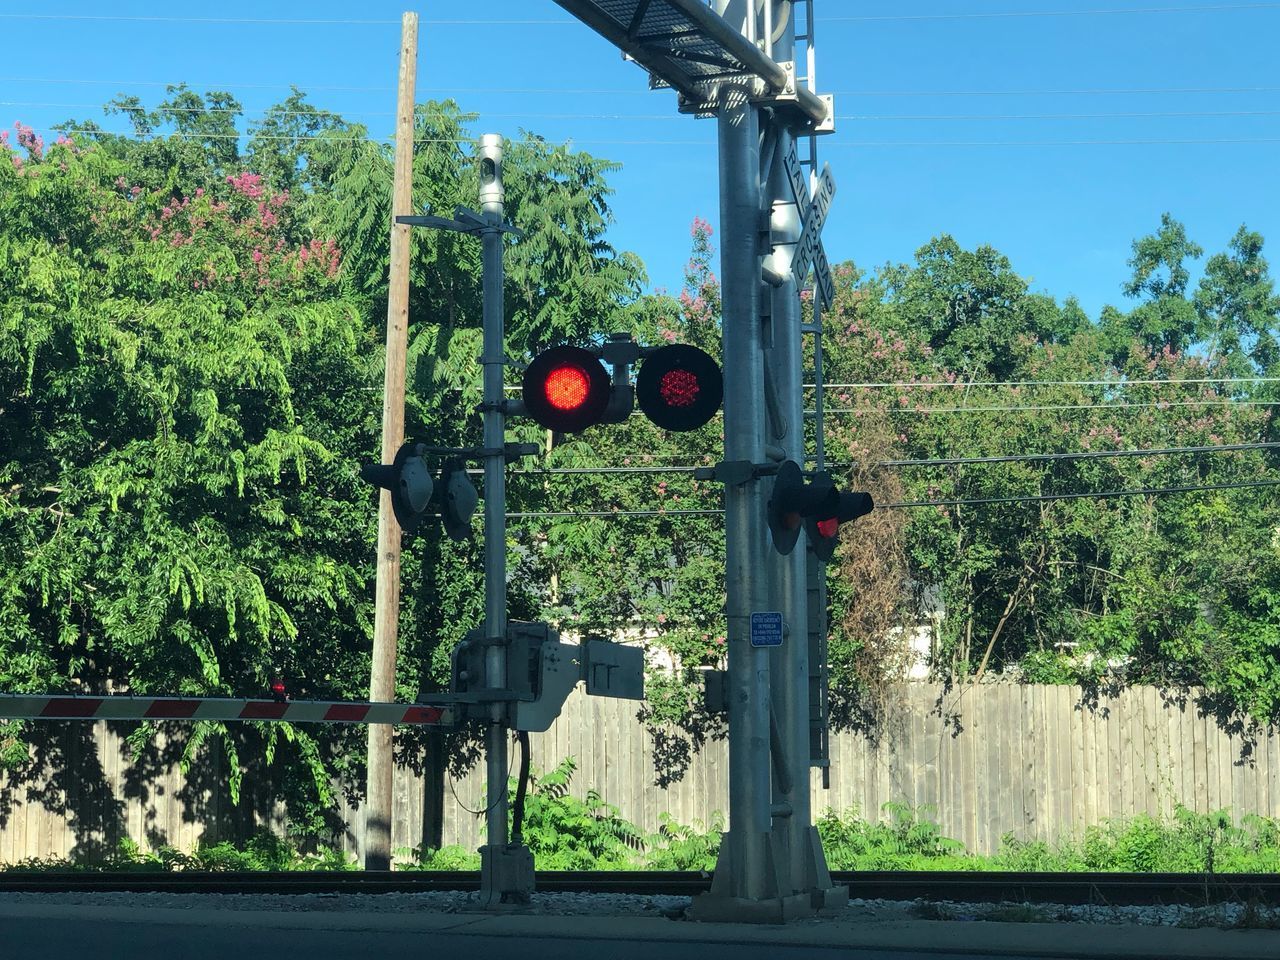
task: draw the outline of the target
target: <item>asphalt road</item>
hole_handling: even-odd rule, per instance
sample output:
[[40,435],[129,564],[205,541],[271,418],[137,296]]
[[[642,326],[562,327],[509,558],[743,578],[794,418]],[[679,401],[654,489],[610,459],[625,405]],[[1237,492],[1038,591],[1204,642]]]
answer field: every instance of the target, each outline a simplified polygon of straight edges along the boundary
[[[6,918],[0,938],[0,955],[6,960],[61,960],[159,958],[175,960],[222,960],[260,957],[269,960],[347,960],[366,957],[392,958],[401,957],[500,960],[698,960],[788,960],[792,958],[878,960],[974,960],[974,955],[911,951],[907,952],[811,946],[791,943],[629,942],[611,939],[481,935],[435,931],[316,930],[263,927],[177,925],[65,920],[53,925],[44,920]],[[1036,960],[1030,956],[1022,958],[1001,953],[1001,960]]]
[[1007,960],[1277,960],[1280,956],[1280,931],[1196,929],[1030,922],[929,921],[914,917],[906,910],[881,914],[847,912],[835,918],[802,920],[783,925],[720,924],[673,920],[653,915],[563,915],[524,911],[479,913],[399,908],[395,902],[371,898],[371,905],[352,907],[349,899],[170,896],[163,894],[70,898],[53,895],[17,894],[0,897],[0,960],[349,960],[353,958],[452,960],[714,960],[973,960],[977,957]]

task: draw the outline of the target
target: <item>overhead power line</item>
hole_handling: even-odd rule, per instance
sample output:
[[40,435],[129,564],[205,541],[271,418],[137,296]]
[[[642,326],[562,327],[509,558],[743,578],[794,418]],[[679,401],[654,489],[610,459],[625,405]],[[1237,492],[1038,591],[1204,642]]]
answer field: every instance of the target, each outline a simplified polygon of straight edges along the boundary
[[[888,409],[864,407],[860,408],[826,408],[823,414],[857,414],[880,413],[923,415],[934,414],[1026,412],[1047,412],[1081,410],[1121,411],[1134,409],[1191,407],[1204,406],[1234,406],[1238,407],[1257,406],[1280,406],[1280,400],[1242,400],[1223,399],[1217,400],[1162,401],[1130,403],[1019,405],[937,407],[918,409],[903,407]],[[811,416],[814,411],[806,411]]]
[[1025,462],[1042,462],[1182,455],[1280,448],[1280,442],[1257,442],[1249,443],[1138,449],[1110,450],[980,457],[964,457],[943,459],[880,461],[874,466],[890,468],[909,468],[977,464],[991,464]]
[[[1141,385],[1171,386],[1244,383],[1251,384],[1280,382],[1280,377],[1253,377],[1186,378],[1168,379],[1145,379],[1043,380],[979,381],[938,381],[916,382],[909,381],[844,383],[823,384],[824,390],[885,388],[894,389],[920,388],[925,389],[975,389],[1001,387],[1048,386],[1082,386],[1125,387]],[[804,384],[805,389],[815,389],[815,384]]]
[[[327,19],[315,18],[259,18],[152,16],[88,14],[0,13],[2,20],[116,22],[139,23],[282,25],[397,26],[400,20],[338,18]],[[509,18],[479,19],[445,19],[423,19],[422,24],[431,26],[494,25],[570,25],[578,21],[563,19],[515,19]]]
[[[855,122],[969,122],[992,121],[1047,121],[1224,118],[1263,117],[1280,116],[1280,110],[1251,110],[1247,111],[1199,111],[1051,114],[883,115],[863,114],[837,115],[835,120]],[[500,112],[482,111],[481,117],[506,119],[611,121],[618,122],[684,122],[687,118],[678,114],[566,113]],[[110,106],[122,113],[133,113],[135,109],[99,102],[60,102],[3,100],[0,105],[32,108],[95,109]],[[160,105],[152,107],[138,106],[135,111],[143,113],[179,114],[198,113],[247,115],[245,107],[172,107]],[[315,116],[322,113],[337,116],[336,112],[317,107],[310,110],[269,110],[272,116]],[[396,112],[385,110],[345,110],[343,116],[380,117],[394,116]],[[450,119],[459,115],[454,113],[419,113],[418,117]]]
[[834,95],[854,97],[958,97],[1017,96],[1022,97],[1045,96],[1177,95],[1230,95],[1264,93],[1280,91],[1280,86],[1246,86],[1242,87],[1187,87],[1165,88],[1074,88],[1052,89],[976,90],[855,90],[833,91]]
[[[959,465],[1084,460],[1114,458],[1147,457],[1221,453],[1280,448],[1280,442],[1265,442],[1192,446],[1006,455],[878,461],[870,465],[874,468],[901,469]],[[692,473],[708,465],[688,465],[556,468],[511,471],[509,476],[543,478],[551,476],[676,475]],[[852,464],[826,464],[829,469],[848,469]],[[479,475],[482,470],[471,471]]]
[[[1008,89],[878,90],[834,90],[833,95],[858,98],[907,97],[997,97],[1159,95],[1234,95],[1280,92],[1280,86],[1268,85],[1226,87]],[[58,77],[0,77],[0,82],[40,84],[68,84],[124,87],[135,86],[168,87],[184,83],[190,87],[258,89],[288,89],[295,86],[305,90],[331,90],[373,92],[394,91],[394,86],[357,86],[305,83],[296,81],[273,84],[251,83],[238,81],[146,80]],[[442,94],[457,94],[651,96],[653,92],[643,85],[624,88],[472,87],[420,87],[419,91]]]
[[1079,492],[1022,496],[901,502],[876,506],[881,509],[900,509],[1030,502],[1044,502],[1083,499],[1109,499],[1132,496],[1151,496],[1267,487],[1280,485],[1280,480],[1266,480],[1244,482],[1131,489],[1099,492]]
[[852,23],[950,21],[1002,19],[1070,18],[1129,15],[1215,13],[1275,10],[1280,9],[1280,3],[1270,2],[1206,5],[1142,7],[1093,9],[954,13],[950,14],[878,15],[822,17],[821,23]]
[[[1085,499],[1113,499],[1132,496],[1158,496],[1280,486],[1280,479],[1213,484],[1141,488],[1095,492],[1080,492],[1002,497],[920,501],[894,502],[876,505],[876,509],[909,509],[1044,502]],[[515,512],[505,515],[510,519],[603,518],[650,517],[665,517],[680,518],[698,516],[723,516],[724,510],[696,510],[590,511]]]
[[[858,23],[998,19],[1019,19],[1129,15],[1216,13],[1280,9],[1280,3],[1258,2],[1208,5],[1000,12],[904,15],[878,15],[822,17],[822,23]],[[201,17],[88,14],[53,14],[24,12],[0,14],[0,19],[36,21],[139,22],[192,24],[305,25],[356,25],[395,26],[399,20],[360,19]],[[564,18],[429,18],[422,21],[426,26],[579,26],[579,20]]]
[[[1259,144],[1280,142],[1280,137],[1272,138],[1168,138],[1146,139],[1033,141],[921,141],[839,142],[828,144],[828,148],[986,147],[1118,146],[1123,145]],[[595,146],[653,146],[662,147],[681,146],[714,147],[716,142],[708,140],[626,139],[574,138],[562,142],[534,139],[509,141],[514,144],[545,144],[549,146],[563,146],[570,149],[579,144]],[[323,139],[332,142],[362,142],[385,143],[393,139],[390,135],[383,137],[303,136],[261,135],[258,139],[297,142]],[[166,132],[155,134],[157,138],[174,137],[199,140],[238,140],[254,136],[248,132],[231,134]],[[135,136],[133,131],[115,131],[92,128],[67,128],[66,133],[99,134],[127,137]],[[413,140],[415,144],[431,143],[474,144],[474,138],[426,138]]]

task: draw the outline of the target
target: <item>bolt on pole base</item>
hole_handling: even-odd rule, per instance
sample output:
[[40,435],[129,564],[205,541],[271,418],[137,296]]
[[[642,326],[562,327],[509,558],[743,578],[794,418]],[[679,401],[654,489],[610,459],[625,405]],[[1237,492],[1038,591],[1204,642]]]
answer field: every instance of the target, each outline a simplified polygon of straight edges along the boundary
[[533,855],[527,846],[511,844],[505,847],[483,846],[479,849],[481,857],[481,878],[480,905],[498,910],[504,906],[515,906],[528,905],[535,888],[535,876]]

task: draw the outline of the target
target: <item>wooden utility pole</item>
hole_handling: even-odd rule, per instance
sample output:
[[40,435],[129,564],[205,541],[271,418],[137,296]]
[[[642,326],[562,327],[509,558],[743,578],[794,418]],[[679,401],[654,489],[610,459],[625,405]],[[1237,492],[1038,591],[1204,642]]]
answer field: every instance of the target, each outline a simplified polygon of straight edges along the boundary
[[[409,226],[397,224],[394,218],[413,214],[412,193],[415,85],[418,38],[418,14],[406,11],[403,15],[400,59],[390,245],[390,271],[387,318],[382,447],[382,463],[391,463],[404,440],[405,385],[411,244]],[[370,699],[376,702],[394,701],[400,590],[401,530],[393,513],[390,492],[383,490],[380,496],[374,638],[372,655]],[[390,870],[393,774],[393,726],[372,724],[369,729],[367,797],[365,806],[364,863],[366,870]]]

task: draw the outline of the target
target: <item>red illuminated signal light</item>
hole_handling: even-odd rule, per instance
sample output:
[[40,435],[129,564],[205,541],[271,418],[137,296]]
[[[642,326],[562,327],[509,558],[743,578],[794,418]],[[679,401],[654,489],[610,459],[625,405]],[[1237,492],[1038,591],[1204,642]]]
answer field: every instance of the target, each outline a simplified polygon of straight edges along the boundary
[[522,381],[522,397],[527,415],[544,427],[559,432],[578,432],[600,422],[610,401],[611,382],[602,362],[590,352],[580,347],[565,345],[550,349],[537,356],[526,369]]
[[687,370],[675,369],[664,372],[659,381],[659,395],[668,406],[678,408],[694,406],[701,389],[697,376]]
[[723,377],[717,362],[704,351],[690,345],[676,344],[657,349],[643,360],[636,378],[636,399],[643,413],[660,428],[675,431],[691,431],[708,423],[719,409],[723,398]]
[[579,409],[588,399],[590,392],[590,379],[587,373],[576,365],[566,365],[553,369],[544,380],[544,393],[549,404],[558,411],[573,411]]

